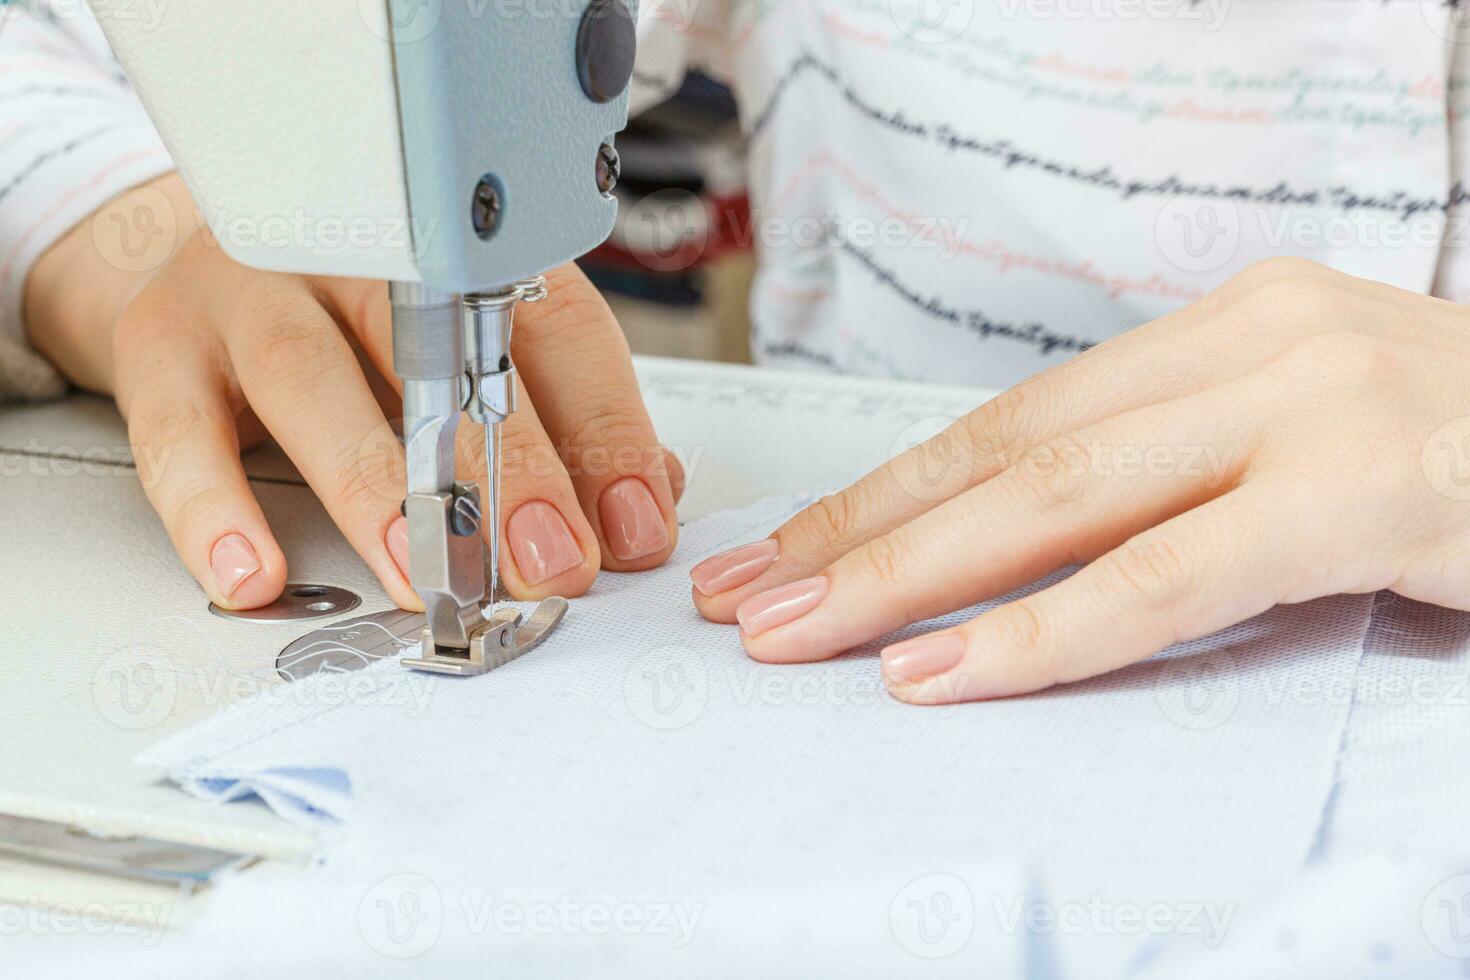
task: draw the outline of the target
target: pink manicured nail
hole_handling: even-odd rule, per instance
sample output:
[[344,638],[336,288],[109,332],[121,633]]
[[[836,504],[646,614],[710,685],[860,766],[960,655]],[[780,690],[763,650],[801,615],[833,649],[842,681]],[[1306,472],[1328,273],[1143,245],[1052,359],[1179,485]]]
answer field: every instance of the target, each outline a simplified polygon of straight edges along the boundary
[[397,565],[405,580],[409,580],[409,547],[408,524],[406,517],[400,515],[389,525],[385,534],[385,542],[391,556]]
[[964,657],[966,645],[964,637],[956,633],[939,633],[925,635],[887,647],[881,653],[884,672],[892,681],[902,684],[911,684],[945,673],[957,665]]
[[656,553],[666,548],[669,542],[668,530],[653,494],[641,479],[634,477],[627,477],[611,485],[603,492],[599,505],[599,509],[605,535],[614,556],[620,560],[628,561]]
[[690,576],[695,587],[706,596],[714,596],[748,584],[767,570],[775,561],[779,553],[779,543],[772,538],[728,550],[700,562],[691,569]]
[[582,564],[584,556],[567,522],[556,508],[546,501],[527,502],[515,511],[507,523],[507,534],[516,565],[527,585],[535,586]]
[[736,617],[743,631],[752,637],[776,627],[792,622],[815,608],[828,593],[828,580],[819,576],[794,582],[757,594],[744,601],[736,610]]
[[227,598],[233,597],[243,583],[262,568],[258,555],[248,540],[240,533],[231,533],[218,540],[213,547],[210,560],[212,572],[220,594]]

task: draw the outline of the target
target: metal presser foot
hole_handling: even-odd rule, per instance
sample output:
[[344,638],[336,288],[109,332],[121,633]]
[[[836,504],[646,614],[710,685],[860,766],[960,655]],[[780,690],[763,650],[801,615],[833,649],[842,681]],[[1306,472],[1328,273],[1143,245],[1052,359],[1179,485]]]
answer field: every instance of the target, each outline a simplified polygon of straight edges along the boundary
[[[518,610],[507,608],[493,609],[483,624],[472,629],[469,635],[470,643],[465,657],[454,653],[437,652],[430,656],[402,660],[405,666],[424,671],[461,676],[472,676],[487,672],[508,663],[529,652],[544,641],[565,615],[569,607],[568,601],[561,597],[550,597],[541,601],[530,617],[524,619]],[[436,649],[431,629],[426,625],[422,632],[423,650]]]
[[[470,677],[507,663],[538,646],[565,616],[569,603],[561,597],[546,598],[524,622],[518,610],[494,608],[494,589],[498,579],[499,426],[514,409],[514,370],[510,358],[510,341],[515,305],[545,296],[544,284],[538,278],[492,293],[466,296],[438,293],[414,285],[394,284],[391,289],[395,369],[403,379],[405,447],[409,490],[402,509],[408,523],[410,581],[426,605],[420,657],[402,661],[407,668]],[[462,410],[485,429],[491,494],[486,517],[477,485],[455,481],[456,433]],[[487,550],[480,533],[488,518],[493,541]]]

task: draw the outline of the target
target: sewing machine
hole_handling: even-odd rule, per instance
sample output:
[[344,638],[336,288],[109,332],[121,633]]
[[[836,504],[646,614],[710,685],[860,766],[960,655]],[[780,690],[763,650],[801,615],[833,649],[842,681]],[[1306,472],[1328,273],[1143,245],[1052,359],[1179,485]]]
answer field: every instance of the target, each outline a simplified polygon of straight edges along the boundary
[[[523,624],[517,611],[492,609],[498,574],[499,426],[516,407],[511,338],[516,306],[545,297],[543,272],[582,255],[605,239],[613,226],[619,163],[612,136],[625,125],[635,43],[634,15],[623,0],[588,0],[558,7],[498,6],[466,0],[274,0],[225,4],[194,1],[175,4],[155,24],[100,4],[97,17],[167,144],[204,218],[227,253],[245,265],[274,271],[381,279],[390,282],[394,368],[403,386],[410,580],[426,607],[422,656],[406,662],[417,669],[454,674],[480,674],[537,644],[565,613],[565,599],[549,599]],[[488,489],[456,480],[456,434],[463,413],[485,429]],[[326,235],[327,221],[349,233]]]

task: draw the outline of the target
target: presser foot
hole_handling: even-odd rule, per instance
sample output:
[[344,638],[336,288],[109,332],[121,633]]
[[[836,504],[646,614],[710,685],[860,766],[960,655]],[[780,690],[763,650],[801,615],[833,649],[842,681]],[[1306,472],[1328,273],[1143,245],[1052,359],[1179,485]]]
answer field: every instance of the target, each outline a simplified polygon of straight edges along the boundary
[[419,658],[404,658],[404,666],[421,671],[459,676],[473,676],[485,673],[510,662],[539,646],[563,619],[569,607],[568,601],[561,597],[549,597],[542,600],[527,619],[518,610],[503,607],[493,609],[484,621],[469,631],[470,645],[466,650],[436,646],[428,626],[422,630],[422,650],[435,652]]

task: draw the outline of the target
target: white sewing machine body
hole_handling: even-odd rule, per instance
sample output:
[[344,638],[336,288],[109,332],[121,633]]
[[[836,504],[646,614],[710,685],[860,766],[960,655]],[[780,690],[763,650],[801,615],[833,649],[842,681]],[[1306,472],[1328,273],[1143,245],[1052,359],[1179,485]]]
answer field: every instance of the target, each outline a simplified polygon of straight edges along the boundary
[[[598,149],[626,124],[627,92],[598,103],[585,92],[578,64],[583,19],[571,14],[506,16],[491,6],[456,0],[415,3],[402,0],[255,0],[250,3],[176,0],[151,20],[112,3],[93,3],[97,17],[166,143],[206,221],[228,254],[246,265],[269,270],[423,283],[444,292],[474,292],[533,276],[585,253],[610,233],[617,206],[597,185]],[[496,177],[503,200],[494,235],[483,241],[470,225],[472,195],[484,174]]]

